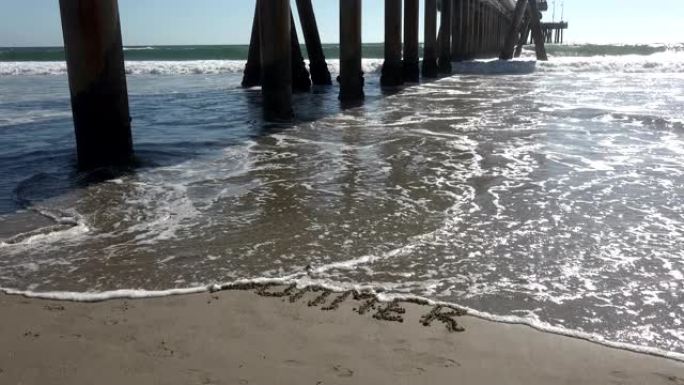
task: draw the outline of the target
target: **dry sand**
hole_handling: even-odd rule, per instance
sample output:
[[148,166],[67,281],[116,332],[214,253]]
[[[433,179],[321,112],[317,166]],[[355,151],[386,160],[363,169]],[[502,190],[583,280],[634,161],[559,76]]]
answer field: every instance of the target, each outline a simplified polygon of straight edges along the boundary
[[[385,318],[403,317],[403,323],[378,320],[372,317],[385,304],[358,315],[363,302],[350,297],[335,311],[320,310],[332,302],[338,294],[331,294],[321,306],[307,306],[319,293],[310,293],[293,303],[286,298],[262,297],[252,290],[222,292],[139,300],[115,300],[97,303],[53,302],[0,294],[0,384],[72,385],[87,384],[184,384],[394,384],[646,384],[684,384],[684,363],[605,347],[585,341],[540,332],[525,326],[494,323],[467,316],[436,318],[427,328],[419,320],[434,309],[430,306],[400,303],[407,313],[387,312]],[[466,331],[452,333],[447,328],[450,318]]]

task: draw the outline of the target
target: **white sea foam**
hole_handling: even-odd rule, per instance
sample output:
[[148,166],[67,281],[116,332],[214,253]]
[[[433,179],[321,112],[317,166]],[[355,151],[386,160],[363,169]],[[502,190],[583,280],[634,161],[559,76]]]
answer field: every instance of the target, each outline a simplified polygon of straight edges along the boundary
[[[201,75],[243,73],[246,61],[242,60],[196,60],[192,61],[129,61],[125,63],[127,75]],[[34,76],[57,75],[66,75],[67,69],[65,62],[54,62],[0,62],[0,76]],[[375,73],[380,70],[382,63],[381,59],[363,59],[362,68],[365,73]],[[339,60],[329,60],[328,64],[330,72],[334,74],[339,74]]]
[[[601,56],[579,57],[552,57],[550,61],[536,63],[528,57],[508,62],[497,60],[483,60],[454,63],[454,72],[462,74],[524,74],[536,71],[546,72],[598,72],[649,73],[684,73],[684,52],[670,51],[647,55]],[[188,75],[240,73],[244,70],[245,60],[195,60],[191,61],[126,61],[126,72],[130,75]],[[65,62],[0,62],[0,76],[61,75],[65,75],[67,70]],[[362,69],[366,73],[376,73],[380,71],[383,61],[379,59],[363,59]],[[333,59],[327,61],[331,73],[339,75],[339,60]]]
[[663,52],[650,55],[599,56],[583,57],[552,57],[548,62],[539,62],[537,66],[537,70],[544,73],[553,72],[625,73],[675,73],[680,74],[684,73],[684,52]]
[[423,301],[431,305],[438,305],[453,306],[466,310],[469,316],[500,323],[527,325],[539,331],[581,339],[609,347],[657,356],[684,362],[684,354],[662,350],[657,348],[610,341],[599,335],[569,329],[552,325],[541,321],[533,316],[523,317],[511,315],[497,315],[467,307],[454,303],[434,300],[420,296],[399,294],[388,294],[386,288],[348,283],[342,283],[313,279],[306,276],[290,276],[281,278],[266,278],[242,279],[226,283],[155,291],[130,289],[99,292],[68,292],[64,291],[40,292],[0,288],[1,292],[10,295],[20,295],[30,298],[79,302],[98,302],[117,299],[135,299],[154,298],[177,295],[183,295],[230,290],[236,286],[248,284],[269,284],[286,285],[295,284],[298,288],[315,287],[320,287],[335,291],[357,290],[371,292],[377,295],[378,299],[382,301],[407,300],[416,300]]

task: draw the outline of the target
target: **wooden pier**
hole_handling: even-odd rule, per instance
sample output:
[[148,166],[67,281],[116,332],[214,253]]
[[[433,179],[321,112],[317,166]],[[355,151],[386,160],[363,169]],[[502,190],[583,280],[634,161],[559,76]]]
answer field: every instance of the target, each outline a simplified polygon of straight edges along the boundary
[[542,23],[542,28],[544,35],[545,43],[554,44],[564,44],[564,31],[569,28],[569,23],[562,21],[560,22],[554,22]]
[[[538,60],[547,60],[544,44],[549,41],[550,31],[560,31],[552,41],[563,40],[563,31],[568,24],[552,25],[541,23],[541,11],[549,6],[542,0],[424,0],[424,33],[423,60],[421,65],[419,43],[420,18],[419,0],[384,0],[385,11],[384,24],[384,60],[381,79],[382,87],[397,87],[403,84],[419,82],[421,77],[428,78],[451,74],[452,62],[482,58],[500,58],[507,61],[518,54],[531,33]],[[133,149],[118,5],[117,0],[60,0],[60,4],[79,163],[82,167],[94,167],[125,162],[131,158]],[[298,18],[291,11],[291,0],[256,0],[249,50],[242,86],[246,87],[261,86],[265,119],[269,121],[290,121],[294,118],[293,92],[309,92],[312,86],[330,86],[332,81],[322,46],[312,0],[296,0]],[[339,98],[344,104],[364,99],[364,81],[362,69],[362,0],[339,0],[340,33],[340,51]],[[296,27],[297,19],[300,25],[309,62],[306,66]]]

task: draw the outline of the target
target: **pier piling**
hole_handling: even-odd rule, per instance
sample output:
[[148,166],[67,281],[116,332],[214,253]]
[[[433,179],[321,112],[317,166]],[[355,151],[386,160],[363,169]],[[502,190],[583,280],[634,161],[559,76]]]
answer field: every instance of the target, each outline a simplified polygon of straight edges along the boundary
[[520,30],[521,32],[514,55],[516,57],[520,57],[522,53],[524,46],[529,39],[530,31],[530,18],[527,10],[525,13],[524,21]]
[[384,62],[382,67],[381,82],[381,86],[393,87],[403,84],[402,46],[402,0],[385,0],[385,29],[384,52]]
[[521,25],[524,17],[527,11],[528,4],[528,0],[518,0],[516,6],[512,21],[508,32],[506,38],[503,49],[500,56],[500,59],[505,60],[509,60],[513,58],[516,43],[520,34]]
[[543,61],[547,61],[548,59],[546,52],[543,31],[542,31],[540,19],[541,19],[541,12],[538,7],[537,0],[528,0],[529,5],[528,10],[528,14],[530,18],[531,22],[531,26],[532,36],[534,41],[537,60]]
[[261,61],[259,19],[259,0],[257,0],[255,10],[253,21],[249,48],[247,61],[243,75],[242,87],[247,88],[257,86],[261,84]]
[[419,53],[419,0],[404,0],[404,33],[403,56],[403,70],[404,80],[408,82],[419,82],[420,78]]
[[361,100],[365,97],[363,89],[364,81],[362,69],[362,4],[361,0],[340,0],[340,75],[339,79],[340,85],[340,93],[339,97],[342,102],[351,102]]
[[422,68],[422,75],[426,78],[436,78],[438,73],[437,62],[437,0],[425,0],[425,8],[424,15],[425,19],[424,26],[424,50]]
[[473,6],[474,0],[460,0],[463,1],[463,37],[465,42],[464,46],[463,59],[466,60],[473,58],[474,47],[473,49],[474,44],[473,39],[474,34],[473,31],[474,27],[473,20]]
[[68,73],[79,167],[87,168],[119,164],[129,161],[133,153],[131,127],[118,4],[117,0],[59,0],[60,10]]
[[440,40],[439,44],[440,50],[438,62],[438,69],[441,74],[451,74],[452,68],[451,62],[452,58],[451,53],[451,37],[452,33],[451,28],[451,10],[452,0],[442,0],[441,4],[440,27],[440,35],[439,33]]
[[262,80],[262,90],[265,118],[272,121],[290,121],[294,115],[292,105],[292,61],[290,0],[260,0],[258,4],[259,8],[259,19]]
[[311,0],[296,0],[297,8],[309,59],[309,68],[312,82],[316,85],[331,85],[332,81],[323,50],[314,11],[312,5]]
[[291,35],[291,47],[293,78],[293,92],[309,92],[312,85],[309,72],[306,67],[301,49],[295,24],[294,17],[291,12],[291,29],[290,27]]

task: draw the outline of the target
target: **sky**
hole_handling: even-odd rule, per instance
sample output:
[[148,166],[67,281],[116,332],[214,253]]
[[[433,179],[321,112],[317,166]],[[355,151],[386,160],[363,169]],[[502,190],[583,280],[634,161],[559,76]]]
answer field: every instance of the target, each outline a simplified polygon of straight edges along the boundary
[[[248,44],[254,8],[254,0],[119,0],[124,45]],[[556,20],[560,19],[562,2],[565,19],[571,23],[565,38],[571,42],[586,43],[665,43],[684,42],[684,0],[556,0]],[[58,0],[0,0],[0,46],[63,46]],[[339,40],[338,0],[313,0],[323,42],[334,43]],[[383,0],[363,0],[363,42],[383,42]],[[552,9],[544,16],[548,20],[552,19]],[[554,0],[547,0],[552,8]]]

